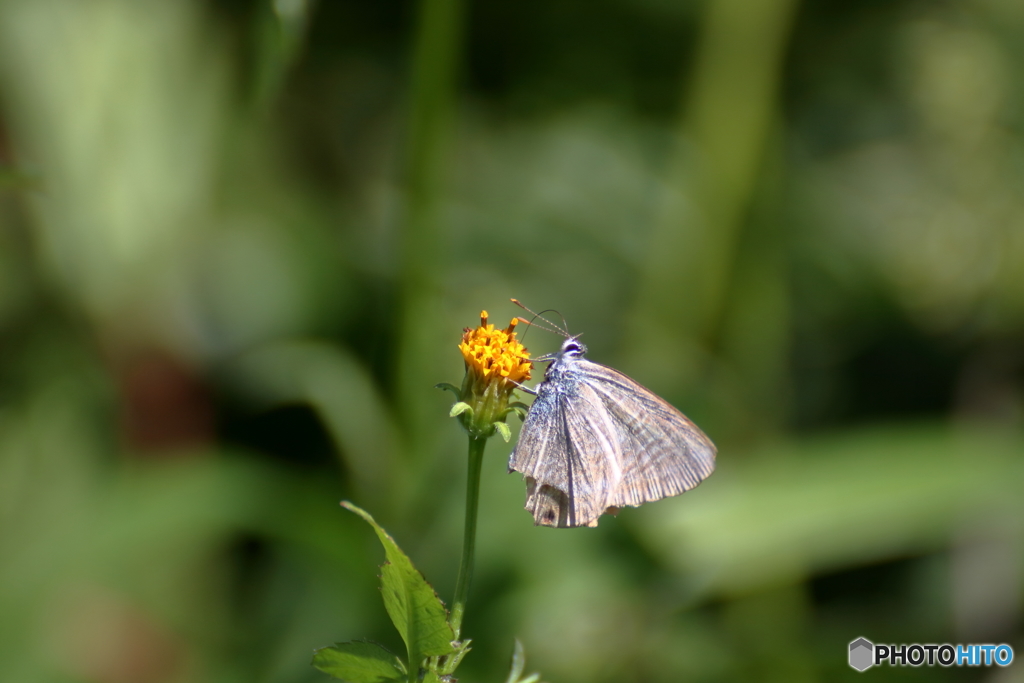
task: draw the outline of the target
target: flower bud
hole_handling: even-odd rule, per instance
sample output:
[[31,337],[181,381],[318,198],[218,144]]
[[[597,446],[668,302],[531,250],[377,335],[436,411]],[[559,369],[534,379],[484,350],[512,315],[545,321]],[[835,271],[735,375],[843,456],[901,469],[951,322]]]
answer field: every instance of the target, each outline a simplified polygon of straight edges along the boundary
[[513,319],[507,328],[501,330],[488,323],[488,313],[482,310],[480,326],[476,328],[466,328],[459,347],[465,362],[466,372],[461,389],[457,392],[461,401],[453,407],[452,415],[458,415],[462,425],[473,436],[486,438],[498,431],[508,440],[508,429],[505,425],[505,419],[509,413],[521,410],[518,406],[510,403],[512,392],[523,382],[530,379],[531,364],[528,351],[516,338],[515,328],[519,320]]

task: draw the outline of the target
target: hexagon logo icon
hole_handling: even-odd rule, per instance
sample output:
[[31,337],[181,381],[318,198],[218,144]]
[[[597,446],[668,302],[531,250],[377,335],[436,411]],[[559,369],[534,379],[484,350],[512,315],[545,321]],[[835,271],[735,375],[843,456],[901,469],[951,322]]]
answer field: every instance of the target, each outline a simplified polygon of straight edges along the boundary
[[858,671],[862,672],[869,668],[873,665],[873,651],[874,647],[873,643],[862,637],[860,637],[849,644],[849,665]]

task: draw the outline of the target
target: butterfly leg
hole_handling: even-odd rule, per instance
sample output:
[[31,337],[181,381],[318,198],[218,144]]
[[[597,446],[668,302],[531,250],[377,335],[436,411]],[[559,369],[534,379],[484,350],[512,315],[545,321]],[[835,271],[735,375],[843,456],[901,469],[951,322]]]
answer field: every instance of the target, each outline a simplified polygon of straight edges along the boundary
[[523,391],[532,395],[536,396],[538,395],[537,391],[526,386],[520,383],[510,379],[507,380],[511,382],[516,385],[517,388]]

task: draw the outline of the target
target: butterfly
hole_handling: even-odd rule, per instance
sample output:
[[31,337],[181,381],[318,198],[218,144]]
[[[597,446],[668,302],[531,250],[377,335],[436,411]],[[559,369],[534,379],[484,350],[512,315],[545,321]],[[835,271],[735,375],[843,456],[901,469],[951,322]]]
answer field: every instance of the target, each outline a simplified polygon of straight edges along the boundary
[[695,424],[669,403],[619,371],[586,359],[587,348],[575,337],[568,335],[558,352],[533,360],[549,363],[509,461],[509,470],[523,473],[527,484],[526,509],[531,512],[537,525],[557,527],[597,526],[599,516],[605,513],[616,514],[621,507],[639,505],[691,490],[715,470],[716,446]]

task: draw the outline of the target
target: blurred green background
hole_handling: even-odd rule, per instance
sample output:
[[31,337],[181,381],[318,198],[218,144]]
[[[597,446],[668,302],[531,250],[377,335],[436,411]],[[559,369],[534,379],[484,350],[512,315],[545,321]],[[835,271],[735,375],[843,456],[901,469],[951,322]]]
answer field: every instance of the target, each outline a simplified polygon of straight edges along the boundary
[[[346,497],[373,513],[449,601],[461,542],[466,442],[435,382],[461,382],[458,336],[486,308],[501,326],[517,313],[509,296],[538,309],[556,307],[590,346],[590,358],[622,369],[688,413],[719,445],[719,470],[694,492],[604,519],[596,530],[538,530],[523,507],[524,484],[504,472],[510,447],[494,439],[485,459],[477,573],[463,630],[476,641],[458,676],[465,681],[503,681],[515,636],[547,682],[858,681],[846,662],[848,642],[1008,642],[1023,653],[1024,500],[1024,6],[1019,0],[625,0],[500,2],[360,0],[0,0],[0,681],[105,683],[326,682],[309,664],[312,648],[364,636],[401,650],[375,589],[382,553],[368,526],[337,506]],[[1024,681],[1020,662],[1008,669],[879,668],[864,674],[877,680]],[[558,337],[534,329],[524,338],[534,355],[557,349]]]

